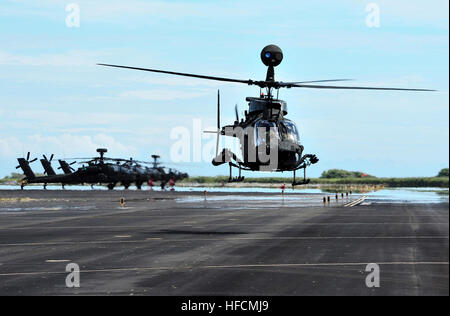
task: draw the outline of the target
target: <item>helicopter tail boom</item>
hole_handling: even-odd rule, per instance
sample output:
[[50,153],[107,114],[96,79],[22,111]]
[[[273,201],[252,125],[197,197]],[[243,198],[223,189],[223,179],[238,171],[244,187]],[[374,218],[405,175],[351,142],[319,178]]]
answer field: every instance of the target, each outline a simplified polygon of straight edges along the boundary
[[30,164],[30,162],[24,158],[19,158],[17,159],[19,164],[17,167],[17,168],[21,168],[26,177],[27,180],[32,180],[36,178],[36,177],[29,164]]

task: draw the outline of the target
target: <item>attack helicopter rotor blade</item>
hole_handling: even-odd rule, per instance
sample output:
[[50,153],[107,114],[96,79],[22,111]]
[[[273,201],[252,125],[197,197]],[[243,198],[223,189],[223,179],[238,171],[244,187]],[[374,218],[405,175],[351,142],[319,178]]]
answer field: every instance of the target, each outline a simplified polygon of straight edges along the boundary
[[51,162],[53,160],[54,154],[51,154],[49,162],[50,161]]
[[43,157],[47,162],[48,160],[48,159],[44,153]]
[[437,90],[423,89],[411,89],[401,88],[379,87],[371,87],[349,86],[324,86],[320,85],[298,84],[292,84],[294,85],[286,86],[287,87],[309,88],[320,89],[334,89],[355,90],[371,90],[392,91],[409,91],[428,92],[432,92]]
[[254,81],[250,80],[243,80],[230,78],[211,76],[202,75],[186,73],[176,72],[161,70],[145,68],[126,66],[117,65],[109,64],[98,63],[97,65],[111,67],[119,68],[136,70],[152,72],[159,73],[175,75],[182,76],[204,79],[220,81],[229,82],[244,83],[249,85],[254,84]]
[[30,151],[29,153],[28,151],[26,160],[29,161],[30,157]]
[[35,158],[32,160],[28,162],[31,163],[37,160],[39,158]]
[[236,121],[239,122],[239,115],[238,110],[238,106],[236,103],[235,107],[235,111]]
[[87,163],[88,164],[96,161],[98,160],[89,160],[87,161],[82,161],[78,163],[83,164]]
[[69,166],[73,165],[77,163],[75,160],[74,162],[70,163]]

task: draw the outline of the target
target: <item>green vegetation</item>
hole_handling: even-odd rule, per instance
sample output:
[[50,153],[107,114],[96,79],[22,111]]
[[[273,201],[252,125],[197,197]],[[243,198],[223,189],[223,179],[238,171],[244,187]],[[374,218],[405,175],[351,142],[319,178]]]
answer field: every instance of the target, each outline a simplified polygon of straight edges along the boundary
[[[376,186],[395,187],[434,187],[449,188],[448,168],[441,170],[438,177],[420,177],[398,178],[379,178],[357,171],[349,171],[337,169],[333,169],[323,172],[320,178],[312,178],[310,184],[315,185],[322,185],[322,184],[339,186],[346,185]],[[224,176],[218,176],[216,177],[192,177],[183,181],[183,183],[190,183],[202,185],[219,185],[223,182],[227,183],[228,177]],[[245,178],[244,183],[265,184],[277,184],[290,183],[293,179],[284,177],[267,177],[263,178]]]
[[0,179],[0,184],[6,184],[4,183],[12,182],[19,183],[23,177],[23,175],[18,173],[13,173],[9,176],[7,176],[2,179]]
[[352,178],[374,178],[374,176],[369,175],[365,173],[358,171],[350,171],[338,169],[332,169],[330,170],[324,171],[321,176],[321,178],[328,179]]
[[[323,184],[336,185],[374,185],[390,187],[436,187],[449,188],[449,178],[439,177],[417,178],[385,178],[365,177],[363,178],[339,178],[335,179],[325,178],[315,178],[311,179],[311,184],[315,184],[319,185]],[[222,181],[226,183],[228,178],[224,176],[219,176],[217,177],[193,177],[183,180],[183,183],[189,183],[209,185],[220,184]],[[290,183],[291,179],[290,178],[276,177],[268,177],[264,178],[245,178],[244,183],[275,184]]]
[[[11,182],[14,183],[19,184],[24,177],[24,175],[20,173],[16,173],[14,172],[9,176],[7,176],[2,179],[0,179],[0,184],[6,184]],[[38,173],[34,174],[38,177],[39,176],[44,176],[44,174]]]
[[445,168],[441,170],[437,176],[438,177],[447,177],[448,179],[449,175],[449,168]]

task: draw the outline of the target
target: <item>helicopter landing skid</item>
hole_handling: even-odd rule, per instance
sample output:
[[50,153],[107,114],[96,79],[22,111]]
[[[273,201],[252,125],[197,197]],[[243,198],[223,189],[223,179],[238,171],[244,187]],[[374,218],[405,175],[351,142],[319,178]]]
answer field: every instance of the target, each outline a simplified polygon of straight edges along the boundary
[[307,179],[306,176],[306,166],[303,167],[304,171],[304,176],[302,181],[297,181],[296,178],[296,170],[293,171],[293,179],[292,186],[294,187],[300,185],[305,185],[310,183],[310,179]]
[[[228,162],[229,166],[229,176],[228,183],[239,182],[240,182],[244,181],[245,177],[242,176],[242,170],[249,170],[242,166],[242,162],[238,159],[236,155],[228,149],[223,149],[221,153],[215,158],[213,159],[212,163],[214,166],[218,166]],[[232,170],[233,166],[239,170],[239,176],[237,177],[233,177],[232,174]]]
[[292,184],[293,187],[301,185],[306,185],[310,183],[310,179],[304,179],[304,180],[299,182],[294,180]]
[[[245,177],[242,176],[241,173],[242,168],[241,167],[234,164],[230,162],[229,163],[229,172],[230,172],[229,176],[228,183],[240,182],[244,181]],[[233,166],[237,168],[238,168],[239,172],[239,176],[233,178],[232,174],[232,170]]]
[[[319,160],[316,155],[312,155],[308,154],[308,155],[303,156],[300,162],[300,165],[294,170],[293,171],[293,181],[292,186],[294,187],[300,185],[306,185],[310,183],[310,179],[306,179],[306,168],[312,164],[316,164]],[[296,171],[301,169],[305,170],[304,171],[303,181],[297,181],[296,178]]]

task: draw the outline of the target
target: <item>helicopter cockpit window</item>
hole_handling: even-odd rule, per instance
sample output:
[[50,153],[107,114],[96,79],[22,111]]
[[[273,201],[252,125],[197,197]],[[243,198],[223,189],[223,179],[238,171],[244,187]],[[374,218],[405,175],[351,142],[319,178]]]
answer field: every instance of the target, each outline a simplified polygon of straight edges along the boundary
[[289,141],[294,142],[300,144],[300,139],[296,125],[292,122],[287,120],[285,120],[280,123],[280,131],[281,139],[284,141]]
[[280,115],[280,109],[278,108],[272,108],[271,110],[270,108],[269,115],[271,119],[275,119],[276,121]]
[[270,141],[270,132],[272,128],[274,132],[272,138],[277,136],[275,132],[276,130],[276,124],[277,123],[264,120],[259,120],[255,125],[255,140],[256,146],[265,145],[269,143]]

